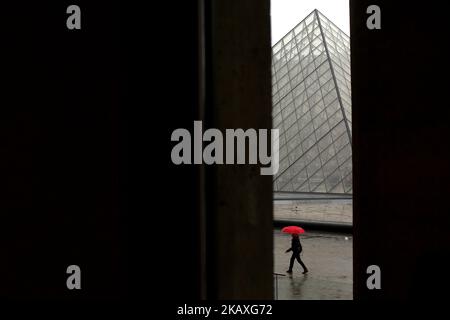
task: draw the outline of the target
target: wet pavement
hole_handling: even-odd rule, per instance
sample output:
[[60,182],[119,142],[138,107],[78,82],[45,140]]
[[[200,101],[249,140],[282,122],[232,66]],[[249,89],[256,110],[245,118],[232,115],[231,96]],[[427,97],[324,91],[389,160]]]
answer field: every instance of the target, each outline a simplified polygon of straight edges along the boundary
[[274,229],[274,272],[285,275],[286,276],[278,276],[277,287],[275,294],[275,298],[282,300],[349,300],[353,298],[352,261],[352,236],[347,234],[315,232],[307,232],[300,236],[303,249],[301,257],[303,261],[309,270],[309,274],[302,274],[302,269],[298,262],[295,262],[292,275],[285,274],[289,264],[291,253],[285,253],[286,249],[290,247],[290,235],[281,233],[280,229]]

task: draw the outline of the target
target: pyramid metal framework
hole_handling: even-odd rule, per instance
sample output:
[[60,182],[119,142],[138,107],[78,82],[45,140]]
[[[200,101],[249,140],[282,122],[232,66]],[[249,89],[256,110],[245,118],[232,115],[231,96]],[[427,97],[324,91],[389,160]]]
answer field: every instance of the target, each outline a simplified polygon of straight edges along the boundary
[[280,167],[278,172],[274,177],[274,191],[352,194],[352,146],[350,54],[350,38],[317,10],[315,10],[273,46],[272,71],[273,115],[273,127],[280,129],[279,150]]

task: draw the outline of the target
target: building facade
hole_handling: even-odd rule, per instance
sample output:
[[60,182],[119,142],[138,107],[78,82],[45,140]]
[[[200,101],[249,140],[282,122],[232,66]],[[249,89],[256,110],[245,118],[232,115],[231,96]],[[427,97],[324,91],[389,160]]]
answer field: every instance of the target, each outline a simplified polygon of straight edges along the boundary
[[279,151],[280,167],[278,173],[274,177],[274,192],[352,194],[352,143],[350,55],[350,38],[316,9],[301,22],[273,46],[272,73],[273,115],[273,127],[279,129]]

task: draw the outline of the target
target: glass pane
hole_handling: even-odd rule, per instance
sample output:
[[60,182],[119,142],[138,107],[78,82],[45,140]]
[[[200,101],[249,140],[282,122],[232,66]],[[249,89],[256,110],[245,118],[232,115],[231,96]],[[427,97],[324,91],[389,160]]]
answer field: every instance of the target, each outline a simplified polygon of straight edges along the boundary
[[342,183],[339,183],[329,192],[334,193],[344,193],[344,189]]
[[307,175],[306,170],[302,170],[301,172],[294,177],[292,181],[293,189],[296,190],[304,184],[306,183],[307,185]]
[[310,157],[312,156],[314,152],[313,150],[309,150],[315,143],[315,139],[314,135],[312,135],[302,141],[302,147],[305,152],[307,151],[307,156]]
[[286,130],[286,139],[289,140],[294,136],[297,134],[298,134],[298,127],[297,123],[294,123],[294,125],[290,127],[290,128]]
[[351,193],[352,187],[352,175],[350,172],[350,174],[346,176],[343,180],[344,191],[347,193]]
[[[322,183],[323,183],[324,179],[323,174],[321,169],[319,169],[309,180],[311,188],[314,184],[314,188],[315,188]],[[313,190],[316,192],[317,192],[317,190]]]
[[331,133],[327,133],[326,135],[321,138],[318,142],[318,147],[320,152],[324,151],[326,149],[332,144]]
[[324,182],[322,183],[318,186],[316,188],[314,191],[315,192],[325,193],[327,192],[325,183]]

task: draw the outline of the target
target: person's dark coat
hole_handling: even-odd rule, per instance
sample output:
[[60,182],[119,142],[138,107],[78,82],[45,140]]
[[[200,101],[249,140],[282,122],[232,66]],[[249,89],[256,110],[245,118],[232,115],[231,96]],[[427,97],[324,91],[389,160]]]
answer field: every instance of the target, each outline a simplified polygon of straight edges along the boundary
[[294,251],[292,252],[294,253],[301,253],[302,251],[302,245],[301,245],[299,237],[292,237],[291,244],[291,248],[289,248],[286,252]]

